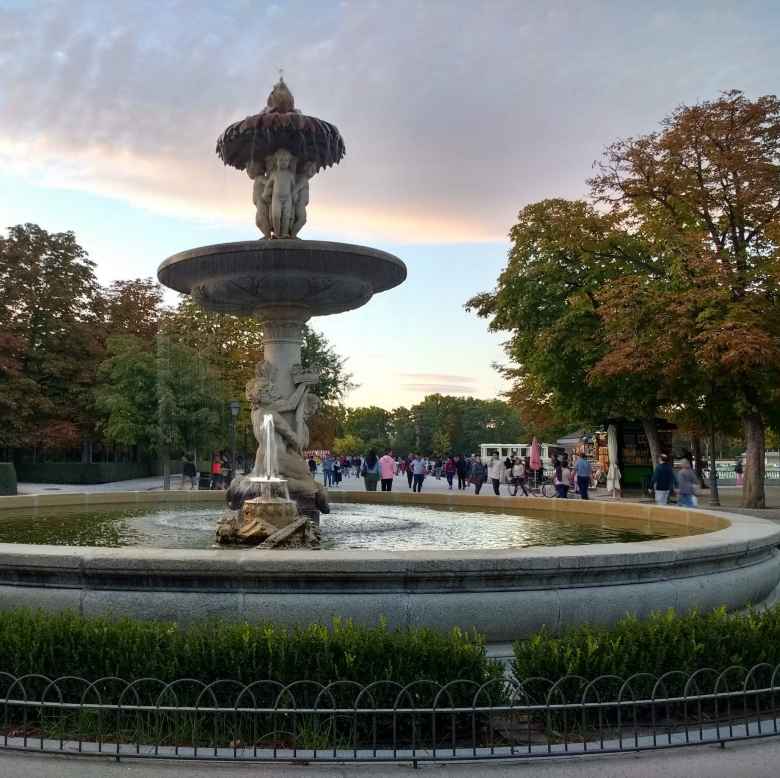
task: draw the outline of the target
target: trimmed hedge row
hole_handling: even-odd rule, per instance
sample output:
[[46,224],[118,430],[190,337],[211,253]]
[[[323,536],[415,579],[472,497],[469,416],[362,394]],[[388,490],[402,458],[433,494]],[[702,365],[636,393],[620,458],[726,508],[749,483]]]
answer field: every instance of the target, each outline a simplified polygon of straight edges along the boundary
[[72,613],[51,614],[20,609],[0,614],[0,670],[19,676],[30,672],[53,676],[75,675],[91,680],[112,675],[127,679],[154,677],[168,682],[178,678],[192,678],[207,682],[222,679],[246,683],[268,679],[286,683],[304,679],[327,683],[343,679],[363,684],[390,679],[403,685],[422,678],[443,683],[459,677],[481,683],[501,676],[501,666],[486,657],[483,638],[456,630],[446,634],[427,629],[390,630],[383,624],[370,628],[336,620],[329,628],[317,624],[296,630],[270,624],[238,624],[215,621],[181,627],[171,623],[82,617]]
[[0,495],[17,495],[17,482],[16,471],[13,463],[0,462]]
[[[95,484],[149,477],[160,474],[160,466],[156,463],[87,463],[67,462],[61,463],[46,462],[42,463],[21,463],[18,468],[19,480],[23,482],[73,484]],[[171,462],[171,473],[181,473],[181,462]]]
[[750,611],[740,614],[727,614],[723,608],[707,613],[692,612],[686,615],[678,615],[673,611],[654,614],[642,620],[629,615],[612,628],[580,626],[557,637],[545,630],[514,644],[513,672],[518,679],[541,676],[553,680],[569,675],[579,675],[590,679],[609,674],[627,677],[638,672],[648,672],[658,675],[675,670],[690,672],[707,667],[721,670],[735,664],[749,668],[763,662],[773,665],[780,664],[780,606],[762,611]]

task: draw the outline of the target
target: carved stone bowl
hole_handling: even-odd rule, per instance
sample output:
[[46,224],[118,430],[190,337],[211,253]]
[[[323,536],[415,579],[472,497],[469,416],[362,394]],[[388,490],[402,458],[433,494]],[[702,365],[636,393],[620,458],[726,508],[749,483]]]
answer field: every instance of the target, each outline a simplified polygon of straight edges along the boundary
[[393,288],[404,281],[407,273],[405,264],[395,256],[377,249],[350,244],[292,239],[235,242],[202,247],[178,253],[165,260],[158,269],[158,279],[165,286],[191,296],[203,308],[210,311],[273,318],[274,310],[296,308],[306,317],[334,314],[357,308],[367,303],[374,294]]

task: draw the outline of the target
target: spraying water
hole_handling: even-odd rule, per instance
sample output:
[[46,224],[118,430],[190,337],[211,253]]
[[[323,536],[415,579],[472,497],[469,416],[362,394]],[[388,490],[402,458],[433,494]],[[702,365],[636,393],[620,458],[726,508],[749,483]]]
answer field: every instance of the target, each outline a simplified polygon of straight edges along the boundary
[[276,441],[274,429],[274,423],[272,414],[264,414],[262,427],[265,445],[265,455],[264,459],[265,469],[265,479],[269,481],[278,477],[278,457],[276,447]]

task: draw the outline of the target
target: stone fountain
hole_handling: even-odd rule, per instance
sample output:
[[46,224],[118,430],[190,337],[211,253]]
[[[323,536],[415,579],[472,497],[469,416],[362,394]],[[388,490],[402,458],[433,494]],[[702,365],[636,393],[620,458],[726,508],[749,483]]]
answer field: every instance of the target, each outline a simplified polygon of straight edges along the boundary
[[[317,524],[321,513],[329,512],[327,490],[312,478],[302,454],[309,444],[308,420],[319,408],[319,399],[313,391],[320,378],[316,366],[301,366],[303,326],[311,317],[340,313],[365,305],[373,295],[401,284],[406,278],[406,265],[392,254],[359,245],[298,239],[297,234],[306,222],[310,180],[322,169],[339,163],[346,151],[343,140],[336,126],[295,110],[294,98],[282,78],[269,95],[265,109],[229,126],[217,141],[217,154],[225,164],[246,171],[251,180],[256,224],[263,235],[262,239],[200,247],[171,256],[158,267],[159,282],[191,297],[207,311],[254,316],[262,323],[264,354],[245,390],[258,446],[254,467],[249,476],[234,479],[227,492],[228,507],[242,513],[244,523],[267,515],[274,500],[265,500],[261,490],[278,488],[267,484],[269,472],[266,463],[275,456],[277,472],[299,514]],[[271,418],[269,443],[267,418]]]

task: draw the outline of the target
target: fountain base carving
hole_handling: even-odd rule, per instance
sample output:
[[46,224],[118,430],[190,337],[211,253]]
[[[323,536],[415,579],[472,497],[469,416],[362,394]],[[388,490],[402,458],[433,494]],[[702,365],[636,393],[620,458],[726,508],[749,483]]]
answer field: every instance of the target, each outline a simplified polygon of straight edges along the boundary
[[217,523],[216,540],[221,545],[253,545],[263,549],[278,548],[319,548],[319,528],[316,522],[305,516],[300,515],[296,502],[290,499],[286,480],[277,478],[266,479],[246,478],[247,485],[252,488],[254,496],[243,500],[240,509],[230,511]]

